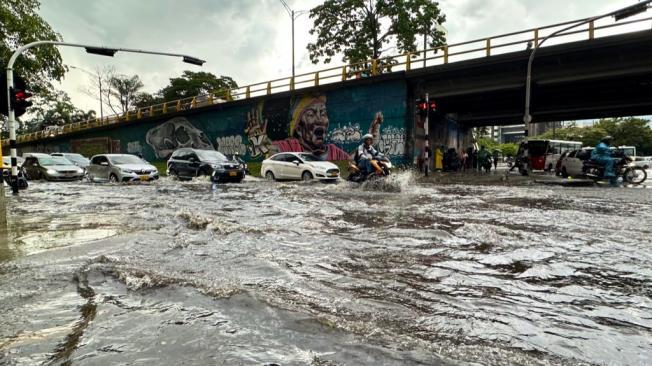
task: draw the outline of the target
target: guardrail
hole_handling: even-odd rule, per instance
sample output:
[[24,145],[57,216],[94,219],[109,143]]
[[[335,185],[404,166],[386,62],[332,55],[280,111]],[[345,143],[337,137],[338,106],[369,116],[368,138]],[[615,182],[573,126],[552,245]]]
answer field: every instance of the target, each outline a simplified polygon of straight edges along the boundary
[[[422,50],[415,52],[369,60],[362,62],[334,67],[297,75],[248,85],[232,89],[217,91],[209,94],[186,98],[132,110],[125,113],[86,121],[67,124],[55,130],[41,131],[17,136],[17,143],[27,142],[51,138],[88,129],[117,124],[129,124],[147,117],[156,116],[223,103],[309,87],[355,79],[370,77],[397,71],[408,71],[427,67],[528,49],[537,44],[540,40],[565,26],[590,20],[588,18],[515,32]],[[550,39],[546,46],[567,43],[616,34],[620,34],[649,29],[652,17],[601,25],[591,21],[586,27],[561,33]],[[2,144],[8,147],[8,140],[3,140]],[[599,22],[607,22],[607,18]]]

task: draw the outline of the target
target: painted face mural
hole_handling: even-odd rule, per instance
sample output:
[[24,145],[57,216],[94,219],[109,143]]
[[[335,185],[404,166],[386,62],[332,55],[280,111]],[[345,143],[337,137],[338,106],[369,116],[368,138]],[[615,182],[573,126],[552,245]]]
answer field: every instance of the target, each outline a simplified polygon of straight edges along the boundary
[[214,149],[209,140],[203,132],[195,127],[184,117],[176,117],[160,125],[149,130],[146,135],[146,141],[154,149],[157,158],[167,158],[175,150],[179,148],[188,147],[200,149]]
[[293,110],[290,128],[290,135],[296,138],[306,151],[311,151],[317,155],[321,155],[325,153],[327,149],[325,141],[329,125],[329,120],[326,105],[326,96],[318,97],[305,97],[299,100]]

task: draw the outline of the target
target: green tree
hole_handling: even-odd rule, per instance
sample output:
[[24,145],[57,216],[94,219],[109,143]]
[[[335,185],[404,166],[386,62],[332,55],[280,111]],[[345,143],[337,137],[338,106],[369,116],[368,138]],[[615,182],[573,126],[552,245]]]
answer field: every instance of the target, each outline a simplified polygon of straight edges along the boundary
[[[13,52],[19,47],[37,40],[45,40],[62,41],[61,35],[57,33],[37,14],[40,4],[38,0],[0,0],[0,64],[6,66]],[[44,90],[51,89],[50,80],[60,80],[66,71],[62,63],[61,57],[57,49],[53,46],[39,46],[25,51],[17,60],[14,66],[15,72],[25,78],[34,92],[38,93]]]
[[381,58],[385,47],[396,48],[399,53],[416,51],[417,35],[428,36],[430,48],[445,44],[445,34],[439,30],[439,26],[445,22],[445,17],[441,12],[438,3],[430,0],[326,0],[323,4],[311,9],[310,18],[315,20],[310,35],[317,35],[316,43],[309,43],[307,48],[312,62],[317,64],[321,58],[327,64],[338,54],[344,54],[343,61],[349,63],[355,63]]
[[73,105],[69,96],[64,91],[51,91],[42,93],[34,98],[34,104],[30,109],[29,119],[21,123],[20,132],[32,132],[42,130],[50,126],[61,126],[68,123],[84,121],[95,118],[95,111],[85,112]]
[[237,83],[231,77],[223,76],[218,77],[211,73],[205,72],[200,72],[184,71],[180,77],[170,79],[170,84],[162,89],[158,92],[159,96],[165,101],[169,101],[222,91],[237,88]]
[[108,80],[108,88],[104,92],[106,97],[105,100],[110,109],[116,114],[122,114],[128,111],[135,106],[137,96],[144,85],[137,75],[130,76],[124,75],[113,75]]

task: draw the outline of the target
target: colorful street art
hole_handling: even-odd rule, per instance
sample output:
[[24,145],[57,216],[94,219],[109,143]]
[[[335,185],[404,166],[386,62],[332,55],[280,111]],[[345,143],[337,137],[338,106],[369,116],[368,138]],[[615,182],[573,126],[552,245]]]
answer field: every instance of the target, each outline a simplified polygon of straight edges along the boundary
[[252,159],[255,159],[266,156],[270,151],[272,144],[267,135],[267,131],[268,119],[263,118],[262,110],[264,103],[260,102],[256,108],[249,112],[247,112],[246,126],[244,132],[247,138],[247,145],[249,154]]
[[[361,142],[362,135],[370,133],[374,134],[376,147],[398,164],[406,162],[406,86],[404,81],[397,80],[392,82],[345,87],[319,92],[309,92],[295,95],[260,98],[249,103],[226,103],[167,119],[146,121],[104,130],[88,131],[73,146],[67,140],[54,145],[62,151],[81,150],[98,153],[122,150],[131,153],[142,153],[144,158],[151,161],[167,159],[174,150],[184,147],[217,150],[227,154],[238,154],[247,161],[260,161],[278,152],[312,152],[321,159],[334,161],[350,159],[350,154]],[[104,139],[101,144],[92,139]]]
[[175,149],[186,147],[190,147],[200,149],[213,149],[212,145],[202,130],[195,127],[184,117],[176,117],[160,125],[149,130],[146,135],[146,141],[153,149],[157,158],[162,159],[168,158]]

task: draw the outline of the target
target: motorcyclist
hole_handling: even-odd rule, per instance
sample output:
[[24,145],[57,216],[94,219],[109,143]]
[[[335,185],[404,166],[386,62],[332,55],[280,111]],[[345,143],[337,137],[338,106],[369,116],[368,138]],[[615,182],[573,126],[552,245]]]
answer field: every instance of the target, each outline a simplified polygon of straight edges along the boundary
[[611,157],[612,153],[610,147],[611,142],[613,141],[613,137],[609,136],[606,136],[601,139],[599,144],[594,148],[591,154],[591,160],[605,167],[604,178],[609,178],[611,186],[617,186],[617,177],[614,170],[614,166],[617,160]]
[[362,137],[363,143],[359,145],[356,151],[356,163],[359,169],[368,174],[375,172],[376,174],[381,175],[383,171],[378,162],[378,160],[382,159],[385,157],[373,147],[373,134],[367,134]]

